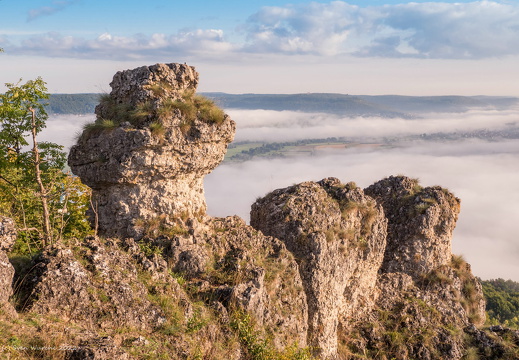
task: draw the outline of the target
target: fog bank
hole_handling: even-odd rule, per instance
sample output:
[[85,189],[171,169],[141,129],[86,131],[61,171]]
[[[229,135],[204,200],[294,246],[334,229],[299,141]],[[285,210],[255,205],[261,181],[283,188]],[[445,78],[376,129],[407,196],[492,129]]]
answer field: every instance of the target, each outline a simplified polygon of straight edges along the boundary
[[414,143],[391,149],[354,149],[328,152],[318,156],[268,160],[261,159],[233,164],[223,164],[205,178],[205,186],[209,215],[224,216],[236,214],[248,220],[250,207],[257,197],[262,196],[275,189],[310,180],[316,181],[331,176],[339,178],[343,182],[353,181],[363,188],[387,176],[402,174],[412,177],[418,177],[423,186],[440,185],[450,190],[461,199],[461,212],[453,240],[453,253],[464,255],[473,268],[475,274],[485,279],[501,277],[519,281],[519,239],[517,235],[517,222],[519,218],[519,188],[519,139],[503,142],[466,141],[454,144],[432,143]]
[[[472,265],[475,274],[485,279],[501,277],[519,281],[519,238],[516,233],[519,214],[519,139],[492,141],[468,139],[448,142],[400,141],[395,148],[355,148],[320,151],[317,156],[267,160],[261,158],[239,163],[223,163],[205,178],[205,189],[209,215],[217,216],[238,215],[248,220],[250,208],[255,199],[275,189],[301,182],[333,176],[344,182],[353,181],[364,188],[386,176],[401,174],[419,178],[423,186],[440,185],[449,189],[461,199],[461,211],[453,242],[453,253],[464,255]],[[331,115],[255,110],[228,110],[238,126],[236,141],[289,141],[310,138],[341,137],[378,137],[439,132],[515,128],[519,122],[519,111],[477,111],[459,114],[432,114],[420,119],[396,119],[364,118],[344,119]],[[51,117],[38,139],[63,144],[68,152],[83,124],[95,120],[94,116],[59,115]]]
[[264,141],[273,142],[292,141],[311,138],[344,137],[351,138],[384,137],[427,134],[441,132],[449,132],[472,131],[482,129],[502,130],[519,125],[519,109],[503,111],[489,110],[477,110],[461,113],[426,114],[419,118],[410,119],[363,117],[348,118],[330,114],[312,113],[305,113],[292,111],[250,110],[228,109],[228,113],[237,123],[237,132],[235,141]]

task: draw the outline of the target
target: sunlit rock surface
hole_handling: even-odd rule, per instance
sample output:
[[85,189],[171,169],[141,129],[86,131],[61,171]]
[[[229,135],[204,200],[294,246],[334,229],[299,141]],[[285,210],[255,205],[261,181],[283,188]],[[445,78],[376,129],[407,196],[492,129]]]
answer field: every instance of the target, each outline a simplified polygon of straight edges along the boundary
[[[226,114],[221,123],[211,122],[201,118],[189,119],[176,105],[175,101],[182,102],[185,96],[195,92],[198,81],[198,74],[193,67],[179,64],[158,64],[120,72],[115,75],[111,85],[113,90],[95,110],[99,121],[108,120],[117,122],[112,128],[87,130],[81,135],[76,145],[71,148],[69,162],[71,169],[87,185],[93,189],[91,219],[94,224],[97,218],[99,235],[141,237],[141,225],[162,215],[170,218],[184,214],[192,216],[205,214],[206,208],[203,186],[203,177],[214,169],[223,159],[229,142],[233,140],[236,125]],[[128,122],[121,118],[128,114]],[[138,111],[143,112],[139,117]]]

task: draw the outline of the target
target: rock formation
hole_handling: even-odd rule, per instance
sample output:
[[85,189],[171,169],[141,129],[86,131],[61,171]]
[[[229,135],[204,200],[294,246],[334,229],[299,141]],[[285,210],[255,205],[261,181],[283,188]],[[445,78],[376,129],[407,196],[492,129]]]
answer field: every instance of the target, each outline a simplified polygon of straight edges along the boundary
[[386,255],[381,271],[389,273],[394,272],[402,272],[416,277],[423,273],[427,273],[442,265],[449,264],[451,260],[451,246],[452,232],[456,224],[461,202],[446,190],[439,187],[422,188],[416,179],[411,179],[403,176],[395,177],[391,176],[370,186],[365,190],[367,194],[375,199],[383,206],[388,222],[388,231]]
[[284,189],[277,190],[253,204],[251,214],[251,225],[264,233],[281,239],[297,259],[306,294],[309,310],[309,343],[319,350],[319,355],[325,359],[337,354],[337,333],[339,326],[348,327],[346,323],[362,312],[368,311],[373,304],[373,295],[378,270],[382,263],[386,241],[386,221],[381,207],[364,195],[362,190],[351,183],[343,186],[338,179],[328,178],[317,183],[307,182]]
[[198,73],[190,66],[178,64],[158,64],[120,72],[115,75],[111,84],[112,92],[104,97],[96,109],[97,118],[96,123],[85,129],[78,142],[70,151],[69,164],[73,172],[93,190],[93,206],[90,215],[93,224],[97,222],[99,235],[142,238],[142,229],[147,223],[159,220],[171,226],[171,219],[181,216],[188,217],[205,214],[206,206],[203,191],[203,178],[222,161],[228,144],[234,137],[235,123],[210,103],[194,95],[198,81]]
[[[199,77],[193,67],[179,64],[159,64],[116,73],[111,84],[112,90],[96,108],[97,122],[87,126],[68,156],[71,168],[93,191],[91,219],[101,237],[93,236],[48,247],[15,274],[17,308],[30,318],[14,327],[5,326],[2,315],[14,311],[8,301],[12,293],[13,269],[6,255],[14,242],[14,226],[9,220],[0,217],[0,324],[14,344],[22,332],[31,344],[58,345],[49,334],[74,347],[56,355],[56,346],[36,347],[24,354],[29,358],[112,359],[168,358],[175,359],[385,359],[462,360],[469,346],[490,359],[512,354],[501,339],[517,338],[517,332],[495,328],[491,335],[476,327],[484,322],[484,302],[480,285],[463,258],[451,255],[451,239],[461,202],[448,191],[439,187],[421,188],[415,180],[402,176],[388,177],[364,189],[332,178],[298,184],[274,191],[252,204],[250,226],[236,216],[222,219],[206,216],[202,180],[221,161],[235,130],[235,123],[209,100],[194,95]],[[0,338],[0,354],[7,343]]]
[[[415,358],[441,358],[431,353],[431,349],[443,345],[442,358],[457,359],[462,358],[463,338],[451,336],[441,327],[447,324],[461,329],[471,323],[482,324],[485,314],[481,287],[462,259],[454,260],[450,250],[451,236],[459,210],[459,200],[446,190],[438,187],[421,189],[416,180],[401,176],[382,180],[364,190],[357,188],[353,183],[341,184],[339,180],[330,178],[317,182],[308,182],[275,191],[256,201],[251,209],[251,225],[269,235],[279,238],[296,257],[304,284],[309,308],[309,344],[318,350],[320,358],[333,359],[353,353],[377,349],[381,353],[384,342],[383,335],[405,320],[406,331],[419,333],[425,330],[437,332],[426,345],[418,343],[411,349],[399,349],[402,359]],[[358,347],[352,346],[351,337],[361,337],[367,342]],[[419,315],[423,322],[412,321],[408,317]],[[380,319],[380,313],[391,314],[392,318]],[[358,333],[366,324],[371,324],[369,330]]]

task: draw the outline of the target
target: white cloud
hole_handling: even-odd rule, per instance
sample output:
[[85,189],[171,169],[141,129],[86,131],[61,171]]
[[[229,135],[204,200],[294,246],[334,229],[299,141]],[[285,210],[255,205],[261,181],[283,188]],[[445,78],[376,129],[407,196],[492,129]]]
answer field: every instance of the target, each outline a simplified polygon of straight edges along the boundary
[[248,19],[248,39],[250,43],[248,51],[261,51],[293,53],[307,53],[327,55],[334,55],[342,52],[341,47],[348,40],[351,29],[355,26],[360,8],[339,1],[335,1],[328,4],[314,3],[302,5],[290,5],[286,8],[274,7],[265,7]]
[[[327,57],[350,55],[364,57],[412,57],[438,59],[480,59],[519,54],[519,4],[488,1],[479,1],[467,3],[413,3],[367,7],[358,7],[342,1],[333,1],[326,3],[313,2],[281,7],[265,7],[249,17],[243,26],[238,26],[236,33],[228,33],[234,42],[229,42],[221,29],[198,29],[190,31],[179,31],[175,34],[129,35],[102,34],[94,39],[86,39],[53,33],[27,37],[22,43],[8,44],[9,36],[4,39],[4,46],[9,53],[39,55],[54,57],[81,57],[101,59],[141,59],[174,54],[203,56],[214,59],[224,56],[231,58],[236,55],[259,54],[317,55]],[[30,18],[52,14],[78,1],[63,1],[31,11]]]
[[101,34],[95,39],[86,39],[78,37],[66,36],[56,32],[51,32],[31,37],[22,41],[21,45],[17,46],[13,45],[9,46],[9,53],[20,55],[44,55],[50,57],[85,58],[97,59],[98,58],[119,60],[155,58],[159,56],[173,55],[178,56],[196,55],[201,56],[217,56],[232,50],[233,46],[224,39],[223,32],[217,29],[183,31],[173,35],[155,33],[150,36],[139,34],[132,36],[119,36],[108,33]]
[[326,4],[316,3],[289,6],[284,8],[266,7],[249,18],[249,50],[255,50],[291,53],[317,53],[322,55],[353,54],[364,56],[446,58],[482,58],[515,54],[519,54],[519,6],[488,1],[483,1],[468,3],[413,3],[362,8],[339,1],[334,1]]
[[33,9],[28,12],[27,21],[31,21],[43,16],[48,16],[65,9],[71,5],[75,4],[79,2],[79,0],[70,0],[68,1],[52,1],[52,5],[48,6],[44,6],[36,9]]
[[[477,1],[479,2],[449,4],[445,3],[425,3],[421,4],[413,3],[398,5],[382,10],[382,16],[375,22],[380,26],[386,26],[422,56],[433,58],[481,58],[517,54],[517,48],[519,44],[519,6],[488,1]],[[371,54],[384,55],[384,53],[371,52]],[[370,51],[368,46],[368,55]]]

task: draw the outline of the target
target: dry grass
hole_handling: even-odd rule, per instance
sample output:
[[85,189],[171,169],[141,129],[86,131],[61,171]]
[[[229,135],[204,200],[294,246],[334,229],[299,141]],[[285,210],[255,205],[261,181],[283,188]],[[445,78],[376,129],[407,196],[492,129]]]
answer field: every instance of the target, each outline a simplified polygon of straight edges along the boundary
[[[103,110],[103,118],[99,118],[93,123],[85,125],[83,129],[83,136],[89,137],[98,134],[102,132],[111,130],[126,122],[130,123],[133,127],[139,127],[151,120],[150,129],[154,136],[163,136],[164,134],[162,123],[165,119],[173,117],[179,112],[183,118],[179,126],[182,133],[187,134],[196,120],[211,124],[221,125],[225,120],[226,115],[213,101],[200,95],[196,95],[193,91],[185,91],[179,99],[174,99],[170,98],[164,99],[159,107],[155,107],[154,103],[150,101],[143,102],[134,107],[116,102],[109,94],[105,94],[100,97],[100,106]],[[166,84],[154,84],[149,87],[152,92],[157,96],[163,96],[168,90]]]

